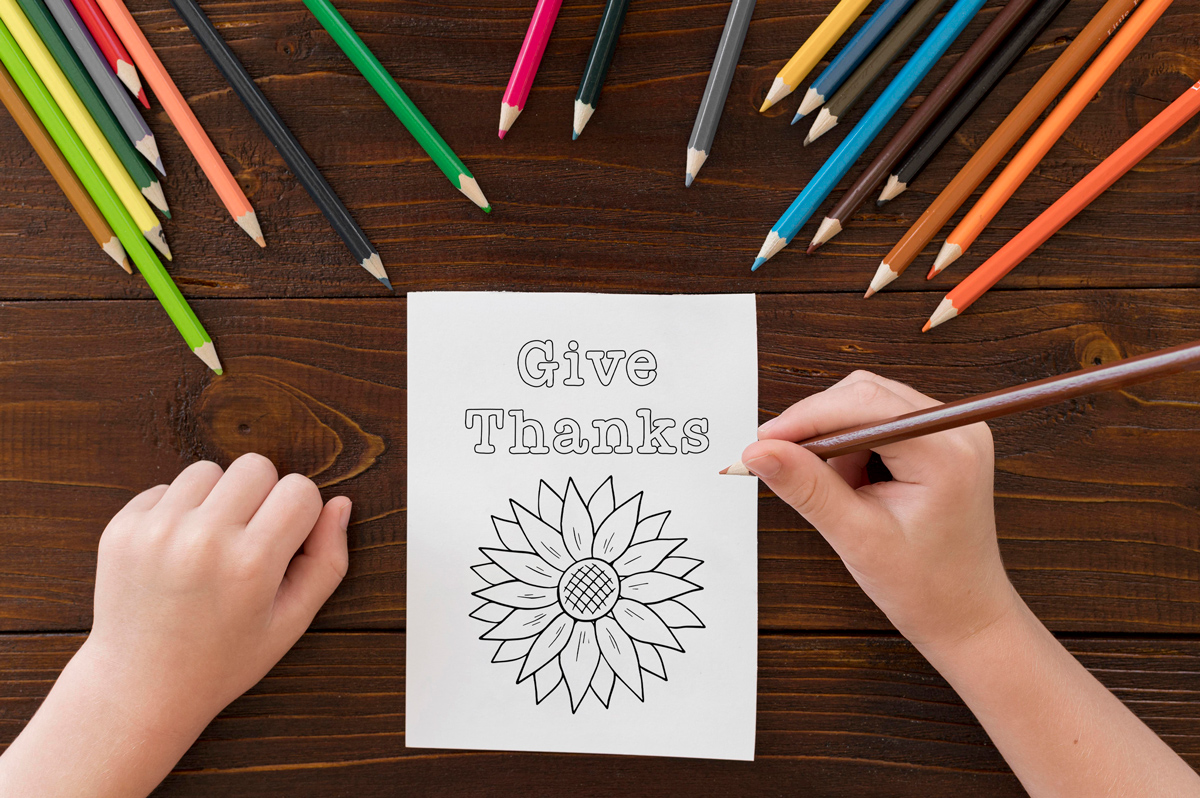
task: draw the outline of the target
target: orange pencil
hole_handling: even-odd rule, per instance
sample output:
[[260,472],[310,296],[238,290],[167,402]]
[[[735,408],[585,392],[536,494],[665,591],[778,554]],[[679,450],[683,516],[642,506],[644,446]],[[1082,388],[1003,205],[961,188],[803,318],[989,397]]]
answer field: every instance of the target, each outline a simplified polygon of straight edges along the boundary
[[965,252],[1105,83],[1174,0],[1146,0],[1076,82],[1043,123],[1032,135],[979,200],[947,238],[938,254],[927,280],[941,272]]
[[1184,124],[1200,111],[1200,82],[1197,82],[1129,139],[984,263],[947,294],[923,328],[927,331],[959,315],[1034,251]]
[[266,244],[252,206],[135,21],[121,0],[97,0],[100,6],[185,142],[224,204],[239,226],[263,248]]

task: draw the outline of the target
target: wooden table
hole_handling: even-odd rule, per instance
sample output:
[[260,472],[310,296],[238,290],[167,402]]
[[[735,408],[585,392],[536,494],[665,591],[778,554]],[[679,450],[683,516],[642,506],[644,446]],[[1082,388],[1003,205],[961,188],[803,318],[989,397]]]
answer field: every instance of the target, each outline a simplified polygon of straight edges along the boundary
[[[683,189],[685,146],[728,3],[634,2],[598,111],[578,143],[570,140],[572,101],[602,3],[567,0],[527,109],[504,143],[495,136],[499,101],[531,11],[531,0],[340,0],[343,13],[474,171],[496,209],[485,217],[446,182],[298,1],[206,2],[205,8],[381,251],[399,293],[392,297],[356,265],[177,16],[162,1],[137,0],[130,6],[257,209],[269,246],[262,252],[234,227],[157,103],[148,116],[166,161],[174,276],[217,341],[228,372],[218,379],[189,354],[142,282],[106,263],[8,116],[0,118],[0,515],[0,746],[16,736],[90,626],[96,541],[108,518],[137,491],[167,480],[198,457],[226,463],[251,449],[354,499],[350,574],[306,636],[265,681],[219,716],[161,789],[161,795],[613,795],[617,794],[1016,795],[1022,790],[967,708],[859,591],[827,544],[774,496],[762,495],[758,757],[755,763],[413,750],[404,747],[405,509],[405,290],[445,289],[758,292],[762,418],[858,368],[874,369],[946,400],[1188,341],[1200,331],[1200,121],[1193,120],[959,320],[924,336],[918,330],[944,291],[1200,76],[1200,1],[1180,0],[1151,31],[953,272],[930,284],[920,278],[936,247],[878,299],[859,298],[882,255],[1102,3],[1074,0],[907,194],[882,209],[867,208],[839,238],[812,257],[795,245],[753,276],[747,267],[772,222],[843,136],[835,133],[802,150],[791,98],[762,116],[756,110],[777,69],[832,3],[760,0],[713,152],[695,187]],[[1193,765],[1200,766],[1200,373],[996,421],[996,499],[1002,552],[1017,589],[1074,653]],[[959,54],[998,10],[991,1],[951,52]],[[949,66],[944,59],[907,105],[909,112]]]

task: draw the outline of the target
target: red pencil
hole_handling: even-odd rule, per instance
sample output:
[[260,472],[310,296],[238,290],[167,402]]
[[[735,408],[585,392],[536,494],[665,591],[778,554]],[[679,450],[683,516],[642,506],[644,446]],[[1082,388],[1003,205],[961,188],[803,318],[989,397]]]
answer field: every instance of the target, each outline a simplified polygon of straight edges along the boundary
[[1197,82],[1115,151],[983,264],[946,295],[922,330],[926,331],[959,315],[1043,243],[1190,119],[1200,111],[1200,82]]
[[137,98],[145,108],[149,108],[148,98],[143,88],[133,61],[109,22],[94,0],[71,0],[77,11],[108,62],[110,67],[120,80]]

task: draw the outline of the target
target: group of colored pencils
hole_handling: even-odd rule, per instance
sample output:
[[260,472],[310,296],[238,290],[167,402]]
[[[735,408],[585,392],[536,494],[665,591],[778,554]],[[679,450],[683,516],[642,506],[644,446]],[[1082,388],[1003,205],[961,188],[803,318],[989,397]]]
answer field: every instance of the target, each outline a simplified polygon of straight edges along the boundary
[[[900,275],[1078,73],[1083,72],[942,245],[928,277],[932,278],[960,258],[1168,7],[1168,0],[1108,0],[880,264],[865,296],[870,297]],[[880,206],[904,191],[1064,6],[1067,0],[1009,0],[822,220],[808,248],[809,254],[841,232],[869,194],[881,188]],[[755,271],[790,243],[982,7],[984,0],[956,0],[770,230],[752,266]],[[926,325],[927,330],[956,316],[1200,110],[1200,82],[1188,90],[946,296]],[[833,129],[946,4],[946,0],[884,0],[808,88],[792,123],[820,108],[804,145]],[[733,0],[687,149],[685,183],[690,187],[709,154],[754,6],[753,0]],[[777,74],[760,109],[764,111],[793,92],[869,4],[867,0],[841,0]]]
[[[140,81],[143,76],[235,222],[263,248],[266,244],[254,209],[122,0],[0,0],[0,98],[101,248],[130,274],[134,263],[192,351],[219,375],[223,370],[213,342],[148,243],[171,260],[171,251],[151,204],[169,219],[165,196],[152,168],[166,175],[157,142],[130,96],[149,109],[149,99]],[[169,0],[361,266],[390,289],[391,285],[379,254],[195,0]],[[455,187],[486,212],[491,208],[471,173],[328,0],[304,0],[306,6]]]

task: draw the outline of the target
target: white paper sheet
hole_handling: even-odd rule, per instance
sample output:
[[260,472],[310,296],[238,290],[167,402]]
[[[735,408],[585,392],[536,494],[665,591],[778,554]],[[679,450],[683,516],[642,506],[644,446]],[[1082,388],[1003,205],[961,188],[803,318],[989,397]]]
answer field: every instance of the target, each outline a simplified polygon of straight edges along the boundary
[[752,759],[754,751],[757,639],[756,481],[717,475],[756,436],[757,364],[755,303],[753,295],[691,296],[483,293],[413,293],[408,296],[408,518],[406,742],[409,747],[497,749]]

